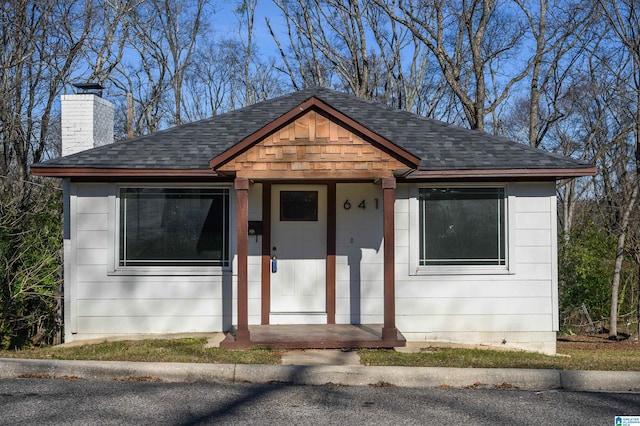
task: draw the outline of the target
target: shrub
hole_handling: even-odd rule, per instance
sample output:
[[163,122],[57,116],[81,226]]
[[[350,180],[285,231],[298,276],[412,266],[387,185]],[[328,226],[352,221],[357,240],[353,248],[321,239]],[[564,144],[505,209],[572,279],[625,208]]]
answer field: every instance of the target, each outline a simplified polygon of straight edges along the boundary
[[41,189],[37,196],[30,197],[34,202],[22,204],[15,202],[3,202],[0,207],[0,348],[16,348],[50,341],[60,326],[60,321],[57,315],[59,300],[55,299],[61,276],[61,245],[62,241],[61,206],[61,194],[50,190]]

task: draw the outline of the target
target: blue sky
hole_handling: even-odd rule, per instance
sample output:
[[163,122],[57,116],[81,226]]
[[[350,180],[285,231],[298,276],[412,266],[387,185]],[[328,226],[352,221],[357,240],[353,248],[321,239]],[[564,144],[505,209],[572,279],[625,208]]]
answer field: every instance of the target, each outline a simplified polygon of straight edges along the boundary
[[[254,28],[254,41],[261,54],[269,56],[279,55],[277,51],[277,47],[271,36],[264,17],[268,17],[276,34],[280,29],[285,29],[282,33],[278,35],[282,44],[287,45],[286,25],[280,9],[269,0],[259,0],[255,11]],[[221,38],[238,36],[238,19],[234,12],[239,1],[219,1],[215,7],[215,12],[211,18],[211,27],[214,37]]]

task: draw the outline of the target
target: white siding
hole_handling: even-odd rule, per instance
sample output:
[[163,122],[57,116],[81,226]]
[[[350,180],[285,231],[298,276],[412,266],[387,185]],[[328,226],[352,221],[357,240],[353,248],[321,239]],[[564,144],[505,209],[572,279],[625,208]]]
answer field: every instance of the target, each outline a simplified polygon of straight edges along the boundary
[[[262,261],[261,257],[262,249],[262,236],[250,235],[248,238],[248,305],[248,321],[250,325],[261,323],[261,269]],[[248,212],[248,219],[251,221],[258,221],[262,220],[262,184],[252,184],[249,189]],[[235,312],[237,308],[237,303],[234,298],[233,311]]]
[[156,316],[148,316],[116,317],[82,317],[82,331],[77,334],[76,339],[82,339],[113,335],[142,334],[176,333],[176,329],[182,330],[181,332],[191,333],[200,332],[209,332],[221,326],[219,317],[209,315],[200,317],[198,316],[183,316],[173,317],[164,315]]
[[383,274],[384,268],[383,241],[382,191],[379,185],[368,183],[359,184],[337,184],[336,189],[336,224],[336,323],[366,324],[383,322]]
[[411,207],[410,196],[416,192],[410,185],[399,185],[396,191],[395,217],[396,227],[396,326],[410,340],[433,340],[472,344],[500,344],[504,341],[507,346],[551,352],[555,351],[555,331],[557,327],[557,257],[555,245],[556,233],[555,186],[553,182],[538,183],[511,183],[508,188],[509,198],[508,204],[511,233],[508,237],[510,270],[493,274],[466,274],[461,271],[455,274],[419,275],[411,264],[417,230],[409,230],[407,223],[416,223]]
[[[473,344],[494,344],[552,352],[557,324],[557,277],[555,184],[547,183],[509,183],[509,270],[493,274],[470,274],[464,273],[419,275],[412,266],[417,230],[413,229],[417,212],[410,196],[416,192],[409,184],[399,184],[396,191],[395,214],[395,255],[396,325],[409,341],[440,341]],[[65,181],[65,205],[69,214],[65,229],[65,327],[67,341],[104,335],[123,334],[225,331],[236,320],[236,277],[230,270],[214,275],[163,275],[125,274],[115,270],[117,216],[115,184],[76,183]],[[337,184],[336,246],[336,323],[383,323],[383,243],[382,190],[378,184]],[[259,324],[261,313],[261,256],[262,236],[249,236],[248,283],[249,324]],[[262,220],[262,185],[254,184],[249,189],[249,220]],[[235,253],[235,195],[231,190],[231,253]],[[237,260],[234,255],[231,269],[236,270]],[[347,200],[351,208],[344,208]]]
[[[149,333],[200,332],[224,331],[230,327],[237,305],[233,295],[236,278],[229,270],[212,275],[161,275],[127,274],[114,271],[116,247],[114,234],[116,221],[115,194],[115,185],[98,183],[69,183],[67,192],[69,209],[68,223],[69,238],[65,238],[65,340],[69,341],[100,336]],[[256,278],[255,258],[256,244],[254,239],[250,244],[249,275],[250,315],[259,319],[260,311],[255,312],[255,300],[260,300],[259,285],[259,272],[256,291]],[[232,252],[235,242],[233,236],[236,222],[232,212],[230,231],[232,236]],[[235,200],[231,192],[232,206]]]

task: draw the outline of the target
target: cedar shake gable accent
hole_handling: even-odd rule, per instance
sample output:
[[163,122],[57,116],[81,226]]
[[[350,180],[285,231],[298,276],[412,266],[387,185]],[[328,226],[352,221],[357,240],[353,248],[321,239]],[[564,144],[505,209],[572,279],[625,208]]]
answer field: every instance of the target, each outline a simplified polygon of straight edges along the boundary
[[312,88],[295,92],[210,118],[40,163],[32,165],[33,175],[108,178],[112,176],[149,177],[181,176],[186,178],[196,176],[217,177],[212,169],[222,166],[263,139],[311,110],[330,118],[383,152],[404,164],[406,170],[415,170],[408,178],[431,179],[454,178],[556,178],[593,175],[597,171],[593,165],[514,142],[504,138],[456,126],[324,88]]
[[[255,179],[332,178],[339,174],[341,178],[366,179],[392,176],[396,170],[415,169],[421,160],[402,150],[356,123],[342,124],[350,120],[314,98],[311,99],[283,116],[283,120],[278,120],[268,127],[278,129],[264,136],[266,131],[258,132],[233,147],[230,154],[226,152],[212,160],[210,164],[216,172]],[[291,120],[291,116],[297,117]]]

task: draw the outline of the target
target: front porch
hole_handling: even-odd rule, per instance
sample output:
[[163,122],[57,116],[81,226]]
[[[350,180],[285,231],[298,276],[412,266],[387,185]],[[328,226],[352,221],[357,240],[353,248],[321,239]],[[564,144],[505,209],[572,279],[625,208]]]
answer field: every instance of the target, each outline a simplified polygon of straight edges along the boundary
[[249,325],[250,340],[236,340],[236,331],[235,327],[227,333],[225,340],[221,342],[220,347],[230,349],[242,349],[261,346],[277,349],[325,349],[348,348],[389,348],[406,346],[406,338],[397,330],[395,339],[391,338],[383,339],[383,324],[362,324],[358,325],[342,324],[324,324],[320,325]]
[[[219,175],[234,179],[237,270],[237,292],[236,327],[223,343],[222,347],[245,348],[255,346],[282,348],[333,348],[356,347],[388,348],[406,345],[395,324],[395,204],[396,178],[419,166],[421,159],[378,135],[321,101],[311,98],[210,161],[210,167]],[[260,325],[249,326],[249,322],[257,323],[257,304],[249,304],[250,280],[254,302],[258,283],[260,287]],[[364,321],[381,322],[385,325],[336,325],[336,323],[360,323]],[[313,319],[298,317],[311,314],[326,315],[319,323]],[[368,186],[351,193],[348,185]],[[251,281],[249,275],[249,257],[253,257]],[[293,318],[276,318],[290,313]],[[280,326],[272,323],[305,325]],[[256,258],[261,257],[258,272]],[[371,310],[363,313],[362,305]],[[363,261],[363,252],[369,256]]]

